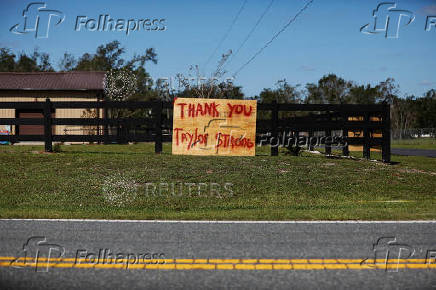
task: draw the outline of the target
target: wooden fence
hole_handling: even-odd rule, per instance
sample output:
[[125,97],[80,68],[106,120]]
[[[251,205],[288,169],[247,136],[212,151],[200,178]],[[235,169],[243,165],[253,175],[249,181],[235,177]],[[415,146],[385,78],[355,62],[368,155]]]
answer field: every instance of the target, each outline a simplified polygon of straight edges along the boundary
[[[45,141],[45,151],[52,151],[52,142],[99,142],[107,144],[112,143],[141,142],[155,142],[155,152],[159,154],[162,150],[162,142],[171,142],[172,122],[172,103],[159,101],[147,102],[113,102],[109,101],[93,102],[52,102],[48,99],[44,102],[0,102],[0,109],[23,109],[42,110],[44,118],[0,118],[0,125],[44,125],[44,135],[0,135],[0,141],[8,141],[13,143],[21,141]],[[279,104],[274,102],[267,104],[258,104],[258,116],[256,128],[257,139],[268,133],[271,140],[278,140],[283,132],[289,132],[297,137],[303,134],[309,137],[314,136],[314,132],[324,132],[324,136],[331,136],[332,131],[341,131],[347,145],[342,147],[343,155],[348,155],[348,145],[363,145],[363,157],[370,158],[370,148],[376,147],[381,149],[383,162],[390,162],[390,108],[388,104],[372,105],[357,105],[345,104],[341,105],[325,104]],[[101,118],[52,118],[52,112],[57,109],[99,109],[103,111]],[[53,134],[52,125],[90,126],[96,129],[94,134]],[[141,110],[152,113],[141,117],[122,117],[110,118],[110,112],[116,110],[123,110],[130,111]],[[271,156],[277,156],[279,147],[271,145]],[[325,149],[327,154],[331,153],[331,147],[325,143]],[[359,132],[361,136],[349,136],[349,132]],[[374,133],[382,137],[376,137]],[[111,134],[115,130],[115,134]]]

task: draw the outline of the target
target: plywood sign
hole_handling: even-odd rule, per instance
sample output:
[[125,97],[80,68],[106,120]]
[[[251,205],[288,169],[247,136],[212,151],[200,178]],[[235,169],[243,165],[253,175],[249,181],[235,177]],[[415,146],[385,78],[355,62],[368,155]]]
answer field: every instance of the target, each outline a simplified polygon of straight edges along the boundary
[[255,100],[204,99],[197,98],[177,98],[174,103],[172,146],[172,154],[199,155],[255,156],[255,138],[256,126],[257,104]]

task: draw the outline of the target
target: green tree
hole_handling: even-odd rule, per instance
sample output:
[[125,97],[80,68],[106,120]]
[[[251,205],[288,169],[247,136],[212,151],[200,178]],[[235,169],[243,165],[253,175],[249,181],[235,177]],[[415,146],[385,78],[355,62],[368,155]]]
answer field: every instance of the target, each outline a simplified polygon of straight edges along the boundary
[[86,71],[108,71],[112,69],[117,69],[121,68],[125,61],[121,56],[125,51],[125,50],[121,45],[119,41],[113,41],[103,45],[97,46],[96,53],[92,55],[88,53],[84,53],[79,59],[75,70]]
[[16,55],[12,53],[10,49],[6,48],[0,48],[0,71],[7,72],[27,72],[50,71],[54,71],[54,70],[50,62],[50,56],[46,53],[39,52],[36,48],[31,56],[27,55],[23,52],[19,55],[17,60]]
[[135,54],[130,60],[126,60],[122,57],[125,52],[125,48],[121,46],[120,41],[113,41],[103,45],[98,46],[95,54],[85,53],[79,58],[76,65],[74,67],[75,60],[71,55],[65,54],[63,60],[61,61],[62,67],[66,70],[99,71],[122,70],[129,70],[135,75],[137,84],[137,89],[135,93],[127,98],[130,100],[150,100],[156,98],[156,93],[152,89],[153,83],[145,67],[146,63],[151,62],[157,65],[157,54],[153,48],[147,48],[144,54]]
[[[299,85],[293,86],[288,83],[285,78],[276,82],[274,89],[268,88],[264,88],[261,92],[256,98],[260,103],[272,103],[274,100],[278,103],[302,103],[302,92],[299,88]],[[292,117],[301,114],[296,114],[296,112],[280,112],[278,117],[283,118]],[[270,112],[260,112],[258,113],[261,119],[269,119],[271,116]]]
[[415,128],[436,128],[436,89],[428,90],[424,96],[415,100],[416,104],[415,109],[416,107],[416,119]]
[[373,87],[369,84],[365,86],[363,85],[355,85],[351,87],[349,94],[349,102],[353,104],[375,104],[377,100],[378,92],[378,91],[377,87]]
[[344,104],[350,102],[350,90],[352,87],[352,83],[343,79],[339,77],[334,74],[328,74],[323,77],[319,80],[317,85],[315,84],[307,84],[306,87],[308,94],[306,99],[306,103],[321,104]]
[[390,100],[392,101],[391,110],[391,127],[393,130],[393,137],[401,139],[408,136],[407,131],[412,128],[414,123],[416,119],[415,100],[415,96],[409,96],[405,98],[400,98],[395,96]]
[[39,67],[38,67],[36,59],[33,58],[26,55],[27,54],[22,53],[18,58],[18,59],[15,65],[14,71],[19,72],[34,72],[39,71]]
[[276,82],[276,89],[263,89],[258,98],[261,103],[270,103],[275,100],[278,103],[302,103],[302,92],[298,90],[299,85],[295,86],[290,85],[285,79]]
[[13,54],[11,50],[7,48],[0,48],[0,71],[3,72],[10,72],[15,70],[15,60],[16,56],[17,55]]
[[232,78],[228,79],[223,79],[226,72],[223,68],[224,64],[226,63],[232,52],[230,49],[227,53],[223,54],[218,63],[216,68],[212,73],[210,77],[206,77],[200,73],[200,69],[198,65],[194,65],[190,66],[188,76],[181,73],[177,74],[177,78],[179,86],[177,97],[206,98],[229,99],[243,99],[244,95],[240,86],[235,86]]
[[394,99],[398,98],[399,91],[399,87],[395,82],[394,78],[389,78],[382,82],[380,84],[376,86],[377,90],[377,103],[384,102],[391,104],[393,103]]
[[73,55],[71,53],[65,52],[62,59],[59,62],[58,66],[60,71],[72,71],[77,65],[77,61]]

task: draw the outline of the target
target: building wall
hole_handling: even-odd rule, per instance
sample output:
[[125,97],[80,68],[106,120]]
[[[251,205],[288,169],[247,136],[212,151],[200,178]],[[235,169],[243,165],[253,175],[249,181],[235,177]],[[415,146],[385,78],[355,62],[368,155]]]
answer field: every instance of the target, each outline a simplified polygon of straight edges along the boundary
[[[47,96],[16,96],[11,95],[5,96],[0,96],[0,102],[45,102],[46,98],[49,97],[52,102],[65,101],[98,101],[95,96],[82,93],[84,96],[63,96]],[[56,135],[74,135],[97,134],[96,126],[80,126],[60,125],[56,125],[54,131]],[[88,111],[85,109],[56,109],[55,114],[56,118],[91,118],[97,116],[97,109],[89,109]],[[0,118],[15,118],[15,109],[0,109]],[[102,117],[103,115],[102,109],[99,109],[99,116]],[[15,126],[12,126],[12,134],[15,134]]]

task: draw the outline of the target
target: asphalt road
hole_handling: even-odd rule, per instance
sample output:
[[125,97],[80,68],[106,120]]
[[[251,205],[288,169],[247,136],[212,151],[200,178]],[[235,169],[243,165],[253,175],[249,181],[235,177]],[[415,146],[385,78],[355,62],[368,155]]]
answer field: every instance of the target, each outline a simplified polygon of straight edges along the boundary
[[406,149],[396,148],[392,148],[391,151],[391,153],[395,155],[412,156],[419,156],[432,157],[436,158],[436,150],[432,150],[428,149],[429,150],[421,149]]
[[[168,288],[187,289],[225,289],[229,288],[258,289],[436,289],[436,222],[378,223],[304,223],[211,223],[181,222],[113,222],[89,221],[40,221],[0,220],[0,289],[70,289],[74,288],[99,289],[145,289]],[[383,259],[388,252],[389,258],[387,262]],[[111,255],[118,256],[118,262]]]

